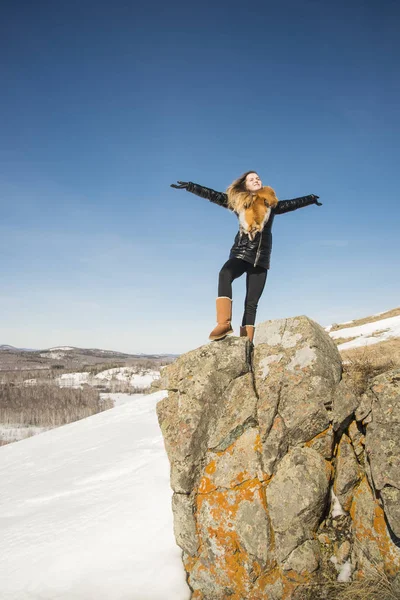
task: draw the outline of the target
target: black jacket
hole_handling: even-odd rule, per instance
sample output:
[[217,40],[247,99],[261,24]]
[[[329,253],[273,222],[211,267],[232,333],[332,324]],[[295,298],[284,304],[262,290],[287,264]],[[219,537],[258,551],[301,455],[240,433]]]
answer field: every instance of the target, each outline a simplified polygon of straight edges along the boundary
[[[257,233],[253,240],[249,239],[248,235],[238,232],[235,238],[234,243],[231,249],[229,258],[238,258],[257,266],[262,267],[266,269],[270,269],[270,259],[272,248],[272,235],[271,231],[274,218],[276,214],[283,214],[315,203],[315,197],[310,195],[289,200],[285,200],[279,201],[276,207],[271,209],[269,218],[262,231]],[[227,194],[190,182],[189,183],[186,190],[221,206],[228,209],[228,199]]]

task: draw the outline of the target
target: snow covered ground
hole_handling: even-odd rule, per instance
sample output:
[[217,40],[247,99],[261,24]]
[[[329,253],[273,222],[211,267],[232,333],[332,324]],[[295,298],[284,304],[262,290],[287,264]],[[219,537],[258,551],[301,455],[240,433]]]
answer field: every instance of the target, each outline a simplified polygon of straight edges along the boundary
[[50,427],[25,426],[21,426],[17,424],[0,424],[0,440],[3,442],[13,442],[21,440],[43,432],[48,430]]
[[174,539],[169,480],[169,465],[155,411],[156,403],[167,394],[163,391],[141,397],[85,419],[0,448],[0,600],[187,600],[190,596],[181,559],[181,552]]
[[60,347],[55,347],[49,348],[49,351],[71,351],[76,349],[74,347],[66,346],[58,346]]
[[105,370],[93,375],[88,372],[67,373],[62,375],[56,380],[60,387],[71,387],[78,388],[85,384],[94,385],[99,385],[103,382],[108,382],[115,381],[129,384],[133,388],[148,388],[154,380],[158,379],[160,375],[159,371],[154,370],[144,369],[138,373],[136,368],[130,367],[118,367]]
[[400,316],[396,316],[357,326],[331,331],[329,326],[326,330],[333,339],[342,338],[356,338],[338,345],[338,350],[345,350],[378,343],[387,340],[391,338],[400,337]]
[[143,394],[139,394],[117,393],[100,393],[101,400],[111,399],[114,403],[114,407],[123,405],[124,404],[129,403],[143,397]]

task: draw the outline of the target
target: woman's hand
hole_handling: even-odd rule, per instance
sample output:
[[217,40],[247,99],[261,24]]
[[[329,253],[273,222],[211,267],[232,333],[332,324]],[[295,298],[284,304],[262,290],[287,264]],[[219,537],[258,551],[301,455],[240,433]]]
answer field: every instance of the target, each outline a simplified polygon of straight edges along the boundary
[[190,182],[177,181],[177,184],[171,184],[170,187],[172,187],[176,189],[185,189],[188,187],[189,183]]
[[314,201],[315,204],[319,206],[322,206],[322,203],[318,202],[319,196],[312,194],[310,196]]

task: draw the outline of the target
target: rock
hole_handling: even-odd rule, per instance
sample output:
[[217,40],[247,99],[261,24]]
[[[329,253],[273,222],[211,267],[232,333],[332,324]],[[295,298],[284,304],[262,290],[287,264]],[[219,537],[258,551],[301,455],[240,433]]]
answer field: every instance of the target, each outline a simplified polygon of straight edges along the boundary
[[338,431],[345,427],[351,417],[354,413],[358,406],[360,401],[353,391],[349,388],[343,380],[341,380],[335,390],[333,396],[333,427],[334,431]]
[[343,434],[339,443],[336,466],[336,474],[334,484],[334,491],[342,507],[345,511],[349,511],[351,504],[354,490],[361,478],[361,471],[356,457],[350,440],[348,436]]
[[341,578],[351,574],[350,554],[356,578],[363,578],[368,569],[377,564],[391,579],[400,573],[400,548],[396,546],[400,520],[399,397],[400,371],[394,371],[375,378],[360,402],[341,380],[341,359],[334,342],[318,324],[303,316],[263,323],[256,328],[254,351],[246,338],[230,338],[201,347],[180,357],[162,370],[160,388],[168,390],[168,396],[157,404],[157,413],[171,467],[172,504],[175,537],[183,553],[183,560],[193,600],[262,600],[293,600],[304,584],[316,584],[333,573],[327,555],[333,553]]
[[399,528],[400,518],[400,491],[397,487],[387,486],[382,489],[380,493],[383,500],[384,507],[387,518],[392,531],[397,538],[400,538],[400,532]]
[[264,449],[265,469],[271,476],[274,472],[276,463],[287,449],[313,439],[330,426],[330,414],[326,407],[330,405],[334,391],[340,380],[342,367],[339,353],[333,341],[319,325],[306,317],[297,317],[263,323],[256,328],[254,356],[254,377],[258,400],[257,416]]
[[222,600],[235,592],[240,598],[247,598],[256,577],[266,566],[270,558],[272,559],[271,528],[263,497],[262,487],[259,481],[254,479],[228,490],[221,489],[197,495],[197,518],[200,542],[200,548],[195,566],[189,576],[189,583],[193,589],[200,589],[208,597]]
[[370,390],[372,395],[371,408],[372,422],[367,425],[366,440],[366,450],[371,469],[371,474],[374,486],[380,493],[384,503],[385,513],[391,528],[396,536],[400,538],[400,449],[399,445],[400,433],[400,369],[395,369],[374,378]]
[[[176,493],[190,493],[199,475],[200,464],[209,446],[209,439],[216,440],[212,435],[220,416],[224,414],[225,403],[231,395],[234,380],[248,372],[250,368],[248,357],[249,341],[245,338],[230,338],[222,343],[203,346],[178,358],[175,362],[162,370],[162,388],[168,390],[168,397],[157,404],[157,414],[171,466],[171,486]],[[228,436],[227,429],[220,425]],[[232,417],[231,422],[239,423]]]
[[233,380],[224,393],[224,402],[223,409],[216,420],[208,442],[208,447],[216,451],[223,451],[237,439],[249,427],[253,427],[257,424],[256,419],[257,398],[254,389],[252,373],[246,373],[245,375]]
[[359,457],[363,455],[365,443],[365,436],[359,431],[356,420],[353,420],[349,425],[348,430],[349,436],[351,440],[356,456]]
[[265,471],[270,476],[273,474],[275,465],[286,453],[288,449],[289,443],[287,432],[284,421],[280,415],[276,414],[268,435],[262,445],[262,458]]
[[347,560],[350,555],[351,550],[351,546],[350,542],[346,539],[339,547],[335,554],[337,560],[339,564],[343,563]]
[[300,574],[311,574],[319,568],[320,558],[319,543],[315,540],[308,540],[293,551],[283,565],[283,571],[292,570]]
[[184,551],[190,555],[195,555],[198,549],[198,539],[196,529],[196,522],[194,514],[195,510],[195,504],[193,498],[183,494],[178,494],[174,493],[172,500],[172,506],[174,517],[174,532],[177,543]]
[[352,556],[352,563],[357,565],[361,577],[372,570],[381,569],[390,577],[395,576],[400,570],[400,550],[392,540],[386,525],[384,512],[375,498],[365,476],[354,494],[354,498],[350,512],[352,520],[352,528],[355,541]]
[[276,569],[267,573],[263,574],[256,580],[255,584],[246,600],[259,600],[263,599],[274,600],[281,600],[285,597],[291,597],[285,594],[286,583],[280,571]]
[[308,447],[312,448],[320,454],[326,459],[331,459],[333,454],[334,439],[334,435],[332,426],[331,424],[328,428],[316,436],[305,444]]
[[361,399],[355,413],[356,420],[359,422],[364,422],[365,419],[367,419],[371,412],[372,407],[372,403],[373,397],[371,393],[364,393],[361,397]]
[[317,538],[320,543],[324,545],[329,545],[333,542],[332,541],[329,536],[326,533],[322,533],[318,535]]
[[246,481],[258,478],[259,482],[264,480],[264,474],[262,470],[258,428],[251,428],[244,431],[242,435],[230,446],[223,452],[217,452],[209,451],[206,456],[206,463],[203,471],[203,475],[198,488],[200,493],[208,493],[219,488],[234,488]]
[[267,503],[276,542],[276,555],[279,562],[283,564],[293,550],[308,540],[312,539],[322,518],[326,506],[329,488],[330,472],[329,464],[315,451],[309,448],[294,448],[281,461],[274,477],[266,488]]

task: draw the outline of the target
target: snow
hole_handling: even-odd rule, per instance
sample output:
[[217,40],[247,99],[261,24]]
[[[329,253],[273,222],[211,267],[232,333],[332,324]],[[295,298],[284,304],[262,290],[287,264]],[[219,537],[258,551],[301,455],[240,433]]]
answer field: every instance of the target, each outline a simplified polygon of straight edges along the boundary
[[2,600],[87,600],[92,597],[98,600],[188,600],[190,596],[181,559],[181,551],[174,541],[169,478],[169,465],[155,411],[156,403],[167,395],[162,391],[139,398],[93,416],[16,443],[0,448],[0,587]]
[[56,381],[60,387],[66,387],[79,388],[83,384],[87,383],[90,376],[90,372],[77,372],[73,373],[67,373],[62,375],[56,379]]
[[339,516],[345,515],[347,514],[343,509],[341,505],[339,500],[335,494],[333,490],[333,487],[331,487],[331,496],[332,510],[331,514],[332,518],[335,518]]
[[75,348],[66,346],[58,346],[60,347],[49,348],[49,351],[55,351],[59,350],[66,351],[70,351],[75,350]]
[[339,576],[338,574],[337,580],[338,582],[347,583],[351,581],[352,567],[350,560],[348,560],[341,565],[340,564]]
[[114,402],[114,406],[120,406],[129,402],[131,402],[143,397],[143,394],[139,394],[117,393],[100,393],[100,399],[103,400],[110,399]]
[[47,431],[50,427],[26,426],[22,426],[18,424],[0,424],[0,440],[3,442],[12,442],[24,439],[31,436]]
[[345,561],[344,563],[340,564],[334,555],[330,557],[330,561],[334,564],[335,568],[338,573],[337,582],[347,583],[351,581],[352,565],[350,560]]
[[143,370],[140,374],[136,373],[132,367],[118,367],[114,368],[108,369],[99,373],[94,377],[97,379],[110,381],[113,379],[129,382],[132,386],[139,387],[149,387],[153,381],[159,378],[159,372],[152,370]]
[[395,316],[358,326],[332,331],[328,334],[334,339],[339,338],[347,338],[354,337],[355,339],[338,345],[338,350],[344,350],[378,343],[394,337],[400,337],[400,316]]
[[49,358],[57,360],[59,360],[65,357],[65,353],[64,352],[56,351],[45,351],[47,352],[43,352],[38,356],[45,358]]
[[97,385],[104,381],[110,382],[115,381],[125,382],[133,387],[144,389],[150,387],[151,384],[160,377],[159,371],[144,369],[137,373],[135,367],[118,367],[105,370],[100,372],[96,375],[92,375],[88,372],[69,373],[61,375],[56,382],[62,387],[72,387],[79,388],[84,384]]

